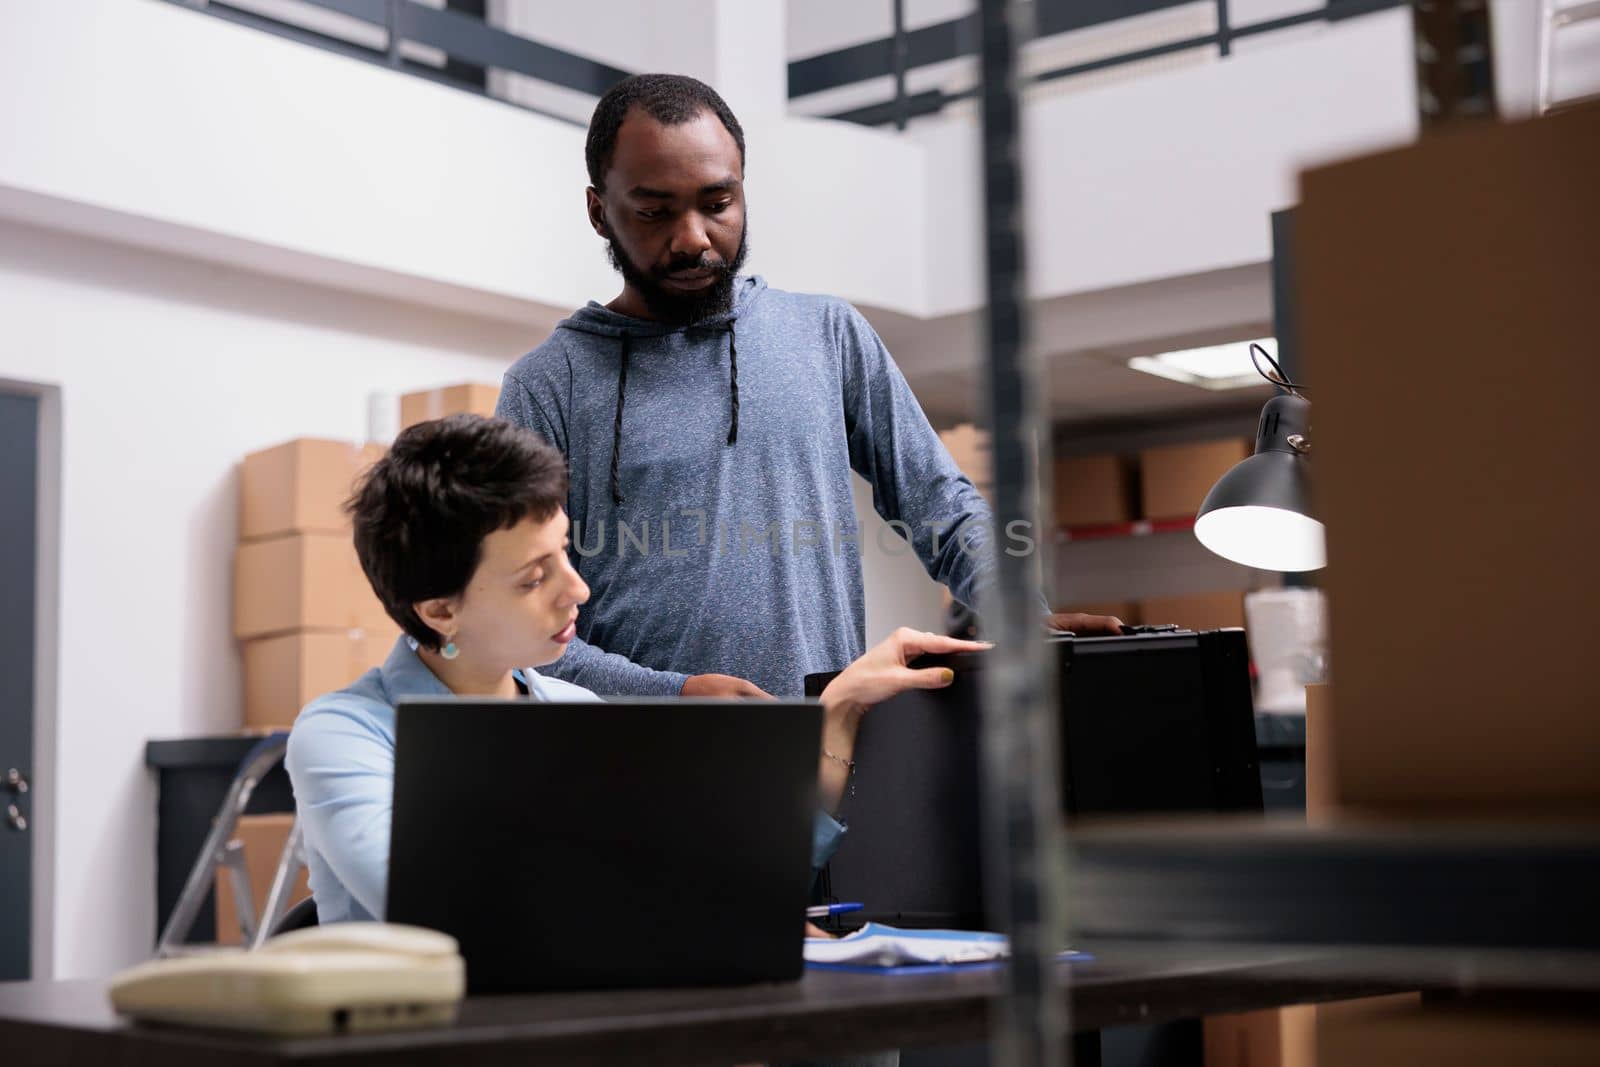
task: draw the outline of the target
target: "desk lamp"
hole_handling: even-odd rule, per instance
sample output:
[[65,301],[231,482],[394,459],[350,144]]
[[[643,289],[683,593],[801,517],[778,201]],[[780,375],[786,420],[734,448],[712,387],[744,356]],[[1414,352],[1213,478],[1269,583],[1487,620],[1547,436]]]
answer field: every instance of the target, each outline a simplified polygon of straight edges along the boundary
[[[1302,387],[1288,379],[1276,361],[1258,344],[1252,343],[1249,350],[1258,374],[1284,391],[1263,405],[1254,454],[1233,467],[1212,487],[1201,505],[1194,528],[1198,540],[1217,555],[1252,568],[1298,573],[1322,568],[1326,562],[1323,524],[1314,516],[1309,490],[1309,401],[1302,395]],[[1262,370],[1262,357],[1272,370]]]

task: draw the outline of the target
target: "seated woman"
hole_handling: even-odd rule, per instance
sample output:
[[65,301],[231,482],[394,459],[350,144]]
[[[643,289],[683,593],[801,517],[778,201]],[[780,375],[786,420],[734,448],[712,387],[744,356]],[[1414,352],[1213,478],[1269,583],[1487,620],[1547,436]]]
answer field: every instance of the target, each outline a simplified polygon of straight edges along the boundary
[[[393,781],[395,703],[402,698],[447,695],[509,697],[568,702],[600,699],[586,689],[540,675],[532,668],[556,661],[574,636],[577,613],[590,594],[568,556],[567,479],[563,457],[528,431],[494,420],[462,415],[412,426],[398,437],[389,453],[371,469],[350,502],[356,548],[367,577],[388,613],[405,631],[383,664],[342,690],[316,699],[300,714],[291,732],[286,763],[292,782],[320,922],[382,918],[385,904]],[[954,680],[948,669],[911,670],[906,663],[921,653],[978,650],[987,645],[902,629],[846,668],[822,693],[824,729],[818,775],[823,806],[814,835],[812,866],[826,864],[845,830],[832,817],[848,778],[858,724],[868,707],[909,688],[940,688]]]

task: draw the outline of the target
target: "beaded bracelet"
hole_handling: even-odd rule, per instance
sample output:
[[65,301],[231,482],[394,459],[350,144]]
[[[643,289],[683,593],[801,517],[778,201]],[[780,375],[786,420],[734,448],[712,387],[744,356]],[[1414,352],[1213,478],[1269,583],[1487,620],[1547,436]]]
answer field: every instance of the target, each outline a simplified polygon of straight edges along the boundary
[[822,751],[825,757],[841,764],[847,769],[847,775],[850,785],[849,796],[855,796],[854,774],[856,767],[855,761],[845,759],[831,752],[824,747]]

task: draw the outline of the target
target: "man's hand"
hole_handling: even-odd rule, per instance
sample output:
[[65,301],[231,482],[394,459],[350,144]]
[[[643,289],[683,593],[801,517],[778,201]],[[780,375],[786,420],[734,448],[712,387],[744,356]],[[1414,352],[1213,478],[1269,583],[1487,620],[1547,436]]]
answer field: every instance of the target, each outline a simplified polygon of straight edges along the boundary
[[722,674],[698,674],[687,678],[681,691],[682,697],[741,698],[775,699],[748,680]]
[[1078,613],[1057,613],[1049,616],[1046,622],[1047,628],[1058,631],[1069,631],[1080,636],[1117,635],[1121,633],[1123,624],[1121,620],[1113,616],[1093,615]]

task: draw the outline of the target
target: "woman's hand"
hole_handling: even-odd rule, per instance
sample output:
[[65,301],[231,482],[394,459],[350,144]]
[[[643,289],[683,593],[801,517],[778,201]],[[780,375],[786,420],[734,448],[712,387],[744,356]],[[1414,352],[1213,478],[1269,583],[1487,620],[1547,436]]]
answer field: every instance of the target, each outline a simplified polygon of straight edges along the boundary
[[909,689],[936,689],[946,687],[955,679],[950,668],[911,669],[907,664],[919,655],[982,651],[992,647],[989,643],[963,640],[902,627],[849,665],[823,690],[820,699],[824,709],[823,754],[819,767],[819,780],[824,804],[828,811],[835,811],[848,781],[856,735],[862,715],[873,705]]
[[992,647],[991,643],[963,640],[902,627],[854,661],[825,688],[820,698],[825,708],[837,705],[862,712],[871,706],[908,689],[937,689],[950,684],[955,675],[947,668],[928,668],[913,670],[906,665],[922,654],[982,651]]

